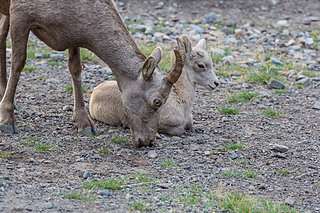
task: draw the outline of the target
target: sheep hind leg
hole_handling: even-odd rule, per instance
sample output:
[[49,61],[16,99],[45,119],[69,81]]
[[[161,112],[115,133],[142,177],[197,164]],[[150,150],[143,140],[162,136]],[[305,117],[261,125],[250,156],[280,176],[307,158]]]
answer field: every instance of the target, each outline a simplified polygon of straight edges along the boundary
[[9,16],[2,16],[2,18],[0,14],[1,19],[0,20],[0,103],[4,95],[7,83],[6,61],[6,39],[8,35],[9,27]]
[[69,58],[68,63],[70,74],[71,72],[73,86],[74,90],[74,109],[73,120],[78,123],[78,131],[80,134],[92,136],[90,135],[96,135],[97,133],[94,124],[92,120],[89,116],[87,112],[85,107],[82,89],[81,80],[81,73],[82,69],[80,59],[80,48],[71,48],[73,49],[69,49]]

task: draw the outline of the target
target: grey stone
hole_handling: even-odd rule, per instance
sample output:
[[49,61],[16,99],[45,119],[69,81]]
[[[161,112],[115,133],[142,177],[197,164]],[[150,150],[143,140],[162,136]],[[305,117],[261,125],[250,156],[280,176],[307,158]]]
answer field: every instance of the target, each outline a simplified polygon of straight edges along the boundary
[[190,28],[194,30],[198,33],[203,34],[204,32],[204,31],[203,27],[202,27],[198,25],[191,24],[190,27]]
[[45,205],[46,210],[47,209],[51,209],[54,208],[54,204],[50,202],[47,202]]
[[273,62],[271,63],[282,66],[284,65],[283,62],[282,62],[279,60],[273,57],[272,57],[269,59]]
[[268,86],[273,89],[284,89],[285,87],[285,86],[282,82],[272,78],[269,80]]
[[149,158],[156,158],[157,156],[156,150],[150,150],[147,155],[148,155]]
[[205,15],[205,19],[206,23],[215,23],[217,21],[218,15],[214,12],[210,12],[212,13],[209,13]]
[[234,60],[233,56],[225,56],[223,59],[223,64],[227,65],[231,65],[234,64],[235,61]]
[[101,190],[99,193],[100,195],[105,196],[112,196],[109,190],[107,189],[103,189],[105,190]]
[[222,49],[216,48],[211,48],[210,51],[215,55],[225,56],[226,55],[226,51]]
[[315,102],[314,106],[313,104],[313,109],[315,109],[320,110],[320,102]]
[[18,131],[17,127],[15,126],[17,125],[0,125],[0,130],[5,132],[12,133],[17,133]]
[[232,19],[228,20],[227,19],[226,26],[231,27],[236,27],[237,25],[237,21]]
[[310,46],[314,44],[313,38],[308,38],[305,40],[306,44]]
[[193,151],[199,150],[200,146],[196,144],[191,144],[190,146],[190,150]]
[[231,35],[235,33],[233,30],[227,27],[224,28],[220,30],[227,35]]
[[83,174],[83,178],[86,179],[90,177],[90,172],[89,171],[85,171]]
[[154,32],[152,28],[146,28],[145,33],[147,35],[152,35],[153,37],[154,33]]
[[93,154],[95,155],[91,158],[96,159],[102,159],[102,157],[98,154]]
[[297,82],[297,83],[302,84],[306,86],[308,86],[312,83],[312,79],[308,78],[303,78],[305,79],[302,79],[298,81]]
[[236,38],[232,37],[233,38],[227,38],[224,40],[224,44],[227,45],[233,44],[237,44],[238,42]]
[[301,47],[296,45],[292,46],[292,49],[295,51],[300,51],[301,49]]
[[280,152],[287,152],[289,149],[287,146],[275,144],[273,147],[273,150]]
[[230,157],[233,161],[234,160],[238,158],[238,155],[236,153],[232,153]]
[[43,58],[43,54],[41,53],[35,53],[35,58]]
[[285,20],[279,20],[275,25],[275,27],[281,28],[279,27],[284,27],[288,26],[288,22]]
[[64,58],[64,54],[62,53],[58,53],[54,54],[51,54],[50,57],[52,60],[57,61],[62,61],[66,58]]
[[295,202],[294,198],[290,197],[288,197],[287,199],[286,197],[285,204],[290,206],[293,207]]
[[69,105],[67,105],[63,107],[63,111],[73,111],[73,106]]

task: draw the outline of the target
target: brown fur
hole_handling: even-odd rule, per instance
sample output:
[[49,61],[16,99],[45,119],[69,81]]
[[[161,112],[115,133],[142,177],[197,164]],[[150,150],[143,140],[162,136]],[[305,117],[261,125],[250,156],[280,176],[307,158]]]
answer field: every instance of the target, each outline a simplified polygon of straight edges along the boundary
[[[153,75],[154,70],[158,70],[157,61],[151,56],[147,58],[140,51],[124,24],[112,0],[70,0],[0,0],[0,13],[6,15],[2,17],[0,32],[0,60],[1,64],[0,95],[1,100],[0,107],[0,129],[4,131],[13,132],[17,131],[15,127],[13,101],[20,74],[25,64],[28,35],[30,31],[52,48],[59,51],[69,49],[69,59],[68,63],[73,82],[75,103],[73,119],[78,123],[78,130],[86,133],[95,131],[94,125],[85,108],[81,86],[81,72],[79,46],[89,49],[109,65],[113,71],[123,95],[123,103],[128,112],[128,121],[131,131],[132,141],[135,146],[147,146],[154,139],[159,120],[159,114],[150,103],[150,99],[158,97],[165,103],[173,82],[175,82],[181,73],[183,64],[181,57],[177,51],[177,65],[173,71],[175,77],[160,75]],[[7,23],[9,19],[12,47],[12,61],[10,77],[7,84],[5,76],[5,64],[3,48],[5,52],[5,39],[7,31]],[[140,71],[147,70],[148,76]],[[145,115],[150,116],[146,120]]]
[[[196,47],[192,48],[191,43],[187,36],[183,35],[181,38],[183,44],[178,42],[179,47],[185,49],[184,53],[186,62],[179,80],[175,83],[167,101],[164,105],[161,112],[160,123],[158,131],[161,133],[165,133],[171,135],[180,135],[184,133],[186,129],[192,128],[192,107],[194,100],[196,84],[200,85],[211,91],[219,84],[219,82],[215,75],[213,68],[213,63],[209,54],[205,50],[205,41],[201,40]],[[125,116],[121,100],[121,94],[115,81],[106,81],[93,89],[89,105],[90,114],[92,118],[106,123],[112,125],[127,125],[127,120]],[[204,67],[203,69],[198,67],[199,65]]]

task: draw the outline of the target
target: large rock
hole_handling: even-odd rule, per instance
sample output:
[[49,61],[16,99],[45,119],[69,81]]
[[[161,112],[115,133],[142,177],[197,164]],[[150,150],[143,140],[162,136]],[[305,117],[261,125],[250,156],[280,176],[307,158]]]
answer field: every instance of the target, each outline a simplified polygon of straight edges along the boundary
[[206,23],[215,23],[217,20],[218,16],[215,12],[211,12],[211,13],[205,15],[205,19]]
[[268,86],[273,89],[284,89],[285,87],[285,86],[282,82],[272,78],[269,80]]

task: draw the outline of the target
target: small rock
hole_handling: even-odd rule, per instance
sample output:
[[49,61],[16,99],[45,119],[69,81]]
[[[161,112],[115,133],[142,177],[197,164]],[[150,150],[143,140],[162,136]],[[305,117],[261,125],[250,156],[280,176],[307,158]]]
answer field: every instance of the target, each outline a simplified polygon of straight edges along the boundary
[[227,65],[231,65],[234,64],[235,61],[234,60],[233,56],[225,56],[223,59],[223,64]]
[[171,186],[168,184],[157,184],[157,186],[164,189],[167,189]]
[[227,27],[224,28],[220,30],[227,35],[231,35],[234,34],[234,31],[231,29]]
[[73,111],[73,106],[69,105],[65,105],[67,106],[63,106],[63,111]]
[[195,144],[191,144],[190,146],[190,150],[195,151],[199,149],[201,147],[199,145]]
[[211,48],[210,51],[215,55],[225,56],[226,55],[226,51],[218,48]]
[[35,58],[43,58],[43,54],[41,53],[35,53]]
[[95,155],[91,158],[96,159],[102,159],[102,157],[98,154],[93,154]]
[[85,171],[83,174],[83,178],[86,179],[90,177],[90,172],[89,171]]
[[268,86],[271,88],[276,89],[284,89],[285,87],[285,86],[282,82],[272,78],[269,80]]
[[238,155],[236,153],[232,153],[230,157],[233,161],[234,160],[238,158]]
[[237,44],[238,43],[237,39],[232,37],[233,38],[227,38],[224,40],[224,44],[226,45]]
[[205,156],[210,156],[211,154],[211,152],[209,151],[205,151],[204,155],[205,153]]
[[205,19],[206,23],[215,23],[217,19],[218,15],[214,12],[212,12],[210,13],[205,15]]
[[278,28],[283,27],[284,27],[288,26],[288,22],[285,20],[279,20],[274,26]]
[[275,153],[275,154],[271,156],[273,157],[282,158],[286,158],[286,156],[284,154],[280,153]]
[[282,62],[279,60],[273,57],[270,58],[270,59],[272,62],[273,63],[277,65],[283,66],[284,65],[283,62]]
[[286,47],[291,46],[295,44],[295,40],[293,39],[292,39],[288,41],[289,42],[284,45],[288,46]]
[[112,196],[109,190],[107,189],[103,189],[105,190],[101,190],[99,193],[100,195],[105,196]]
[[287,152],[289,149],[287,146],[275,144],[273,147],[273,150],[280,152]]
[[294,198],[290,197],[289,197],[285,200],[285,204],[290,206],[293,207],[295,202]]
[[45,208],[50,209],[54,208],[54,204],[50,202],[48,202],[45,204]]
[[62,53],[57,53],[55,54],[51,54],[50,57],[52,60],[57,61],[64,61],[65,57],[64,59],[64,54]]
[[308,38],[305,40],[306,44],[310,46],[314,44],[313,38]]
[[313,104],[313,109],[315,109],[320,110],[320,102],[315,102],[314,106]]
[[198,33],[203,34],[204,32],[204,28],[198,25],[191,24],[190,27],[190,28],[194,30]]
[[298,81],[297,82],[297,83],[302,84],[306,86],[308,86],[312,83],[312,79],[308,78],[303,78],[305,79],[302,79]]
[[157,156],[157,154],[155,150],[150,150],[152,151],[149,151],[147,155],[148,155],[149,158],[156,158]]

